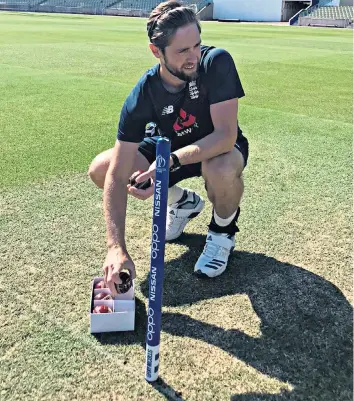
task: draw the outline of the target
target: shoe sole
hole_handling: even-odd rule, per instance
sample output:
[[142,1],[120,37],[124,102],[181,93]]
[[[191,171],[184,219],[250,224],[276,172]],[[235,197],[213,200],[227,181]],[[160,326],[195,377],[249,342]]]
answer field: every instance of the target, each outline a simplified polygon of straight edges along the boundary
[[203,209],[205,204],[205,202],[201,197],[200,202],[201,206],[199,210],[195,212],[191,213],[184,225],[180,227],[182,228],[180,230],[174,237],[167,239],[166,237],[165,241],[168,242],[175,240],[180,237],[181,234],[183,233],[184,229],[189,222],[189,221],[193,219],[199,215]]

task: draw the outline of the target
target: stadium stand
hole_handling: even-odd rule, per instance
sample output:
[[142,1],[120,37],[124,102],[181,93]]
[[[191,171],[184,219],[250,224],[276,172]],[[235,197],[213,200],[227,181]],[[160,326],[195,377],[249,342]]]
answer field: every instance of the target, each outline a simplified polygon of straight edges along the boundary
[[353,19],[353,8],[350,6],[333,6],[331,7],[325,6],[317,9],[308,15],[314,18],[320,18],[341,19],[349,19],[347,20]]
[[[68,13],[94,14],[107,15],[117,15],[136,16],[147,17],[151,11],[162,0],[0,0],[0,10],[19,11],[51,12]],[[212,0],[182,0],[182,3],[189,5],[195,8],[196,12],[200,12],[212,4]],[[207,14],[212,17],[212,12]]]
[[340,27],[344,28],[349,27],[353,27],[353,6],[332,6],[330,1],[322,0],[316,5],[308,9],[301,12],[298,17],[298,25],[303,26],[312,26],[335,27]]
[[[162,1],[160,0],[119,0],[113,5],[108,9],[106,10],[106,14],[122,15],[143,16],[147,17],[152,10]],[[206,8],[212,4],[212,2],[207,0],[182,0],[181,2],[186,5],[193,7],[197,13],[202,12]],[[212,19],[212,9],[210,13],[206,13],[206,18],[202,19]]]
[[92,8],[99,7],[104,7],[104,8],[108,7],[112,5],[112,3],[116,3],[116,1],[110,0],[49,0],[45,1],[40,4],[44,6],[65,7],[87,7],[85,8],[94,7]]
[[104,8],[110,7],[111,6],[117,2],[117,0],[46,0],[40,4],[43,6],[66,7],[88,8],[92,7],[93,8],[99,7]]
[[10,5],[21,6],[25,6],[25,7],[29,6],[33,6],[38,5],[44,2],[46,0],[0,0],[0,6],[3,5],[7,5],[12,6]]
[[[161,4],[161,0],[122,0],[117,2],[113,8],[132,9],[148,11],[150,11],[156,7],[160,2]],[[195,6],[198,11],[204,6],[207,1],[194,0],[184,0],[180,2],[186,5]]]

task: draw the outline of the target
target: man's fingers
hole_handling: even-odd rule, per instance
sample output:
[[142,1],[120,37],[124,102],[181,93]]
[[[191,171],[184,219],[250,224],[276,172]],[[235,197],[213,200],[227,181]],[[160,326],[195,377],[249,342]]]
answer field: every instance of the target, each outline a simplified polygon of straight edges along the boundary
[[144,200],[147,198],[140,196],[142,195],[139,195],[137,194],[135,188],[134,190],[132,186],[128,191],[130,195],[131,195],[140,200]]
[[108,272],[108,266],[104,266],[103,270],[104,272],[104,282],[107,287]]
[[145,172],[144,172],[136,177],[135,176],[135,181],[138,183],[140,183],[147,180],[152,177],[152,172],[148,171],[147,171]]
[[155,187],[151,186],[145,190],[136,188],[134,187],[129,187],[128,190],[130,194],[139,199],[144,200],[148,199],[153,193],[154,192],[154,188]]
[[113,296],[117,296],[118,294],[117,290],[116,289],[114,281],[113,269],[113,265],[112,265],[108,267],[107,284],[107,285]]
[[142,173],[144,172],[141,170],[137,170],[139,171],[134,172],[131,176],[129,180],[129,184],[132,185],[134,185],[136,177],[137,177]]

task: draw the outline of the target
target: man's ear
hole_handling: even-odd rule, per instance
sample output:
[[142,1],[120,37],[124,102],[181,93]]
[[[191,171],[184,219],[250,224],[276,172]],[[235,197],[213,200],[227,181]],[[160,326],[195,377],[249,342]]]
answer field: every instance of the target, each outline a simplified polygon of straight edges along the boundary
[[159,48],[154,45],[155,44],[150,43],[149,46],[150,49],[155,57],[159,59],[161,58],[161,52]]

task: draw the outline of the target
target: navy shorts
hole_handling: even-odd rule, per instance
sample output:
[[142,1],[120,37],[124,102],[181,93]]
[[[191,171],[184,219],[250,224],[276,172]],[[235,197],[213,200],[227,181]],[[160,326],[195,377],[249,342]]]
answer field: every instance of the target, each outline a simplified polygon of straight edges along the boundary
[[[181,168],[174,172],[170,173],[169,180],[169,188],[181,181],[188,178],[197,177],[201,177],[201,162],[193,164],[185,165],[181,166]],[[155,161],[156,155],[156,149],[157,137],[146,137],[140,144],[139,151],[148,161],[151,165]],[[246,167],[248,159],[249,149],[248,142],[245,137],[242,137],[236,141],[235,147],[240,151],[243,156],[244,160],[244,167]]]

